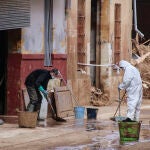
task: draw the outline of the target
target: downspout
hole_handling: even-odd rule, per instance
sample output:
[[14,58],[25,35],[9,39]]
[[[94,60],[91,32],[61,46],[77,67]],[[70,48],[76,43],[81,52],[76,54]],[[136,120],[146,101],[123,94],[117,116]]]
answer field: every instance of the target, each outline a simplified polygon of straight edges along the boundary
[[137,9],[136,5],[137,7],[136,0],[134,0],[134,28],[137,33],[138,33],[141,38],[145,37],[144,36],[144,34],[139,31],[137,27]]

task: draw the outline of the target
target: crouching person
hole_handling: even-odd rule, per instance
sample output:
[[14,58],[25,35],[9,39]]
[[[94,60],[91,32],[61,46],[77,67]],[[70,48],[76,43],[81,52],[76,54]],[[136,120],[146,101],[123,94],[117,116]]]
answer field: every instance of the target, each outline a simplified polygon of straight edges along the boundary
[[26,78],[25,83],[30,100],[29,104],[28,104],[26,112],[27,111],[32,112],[37,111],[41,110],[40,109],[42,97],[40,93],[40,90],[43,94],[43,95],[47,96],[48,92],[47,91],[47,85],[49,80],[53,78],[53,76],[57,75],[58,74],[58,70],[56,69],[48,70],[42,69],[39,69],[35,70],[29,74]]

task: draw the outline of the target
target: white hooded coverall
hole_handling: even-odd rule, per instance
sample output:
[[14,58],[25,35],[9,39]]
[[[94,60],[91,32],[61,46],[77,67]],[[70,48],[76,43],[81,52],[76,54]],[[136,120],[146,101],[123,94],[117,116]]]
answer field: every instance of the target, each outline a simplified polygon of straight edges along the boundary
[[139,121],[140,110],[140,106],[141,106],[143,92],[142,83],[141,77],[139,72],[138,69],[133,66],[128,62],[124,60],[122,60],[119,62],[119,66],[125,70],[122,83],[120,84],[118,88],[121,89],[125,89],[127,93],[127,118],[130,118],[132,120]]

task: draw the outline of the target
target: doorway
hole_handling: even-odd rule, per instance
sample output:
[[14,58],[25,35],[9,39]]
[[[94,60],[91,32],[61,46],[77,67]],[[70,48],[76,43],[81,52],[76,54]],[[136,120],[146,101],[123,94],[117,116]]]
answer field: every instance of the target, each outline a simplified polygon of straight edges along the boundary
[[[97,0],[92,0],[91,3],[91,42],[90,57],[90,64],[96,64],[96,34],[97,18]],[[91,67],[90,69],[91,81],[92,85],[95,86],[96,72],[95,74],[96,70],[95,70],[96,68],[95,67]]]
[[[101,13],[100,14],[101,10],[101,1],[97,0],[92,0],[91,3],[91,37],[90,42],[91,40],[90,51],[90,64],[100,64],[100,21],[101,21],[100,17]],[[91,66],[90,68],[91,82],[92,86],[95,86],[99,88],[100,86],[99,75],[100,77],[100,68],[98,67]]]
[[[142,43],[143,43],[149,40],[150,38],[150,22],[148,18],[149,18],[150,8],[150,1],[148,0],[137,0],[137,28],[144,34],[144,38],[143,39],[139,39],[139,42]],[[134,33],[133,33],[132,38],[135,38],[136,34]],[[136,31],[132,31],[134,32]]]
[[6,87],[7,71],[6,73],[7,69],[7,63],[8,47],[8,32],[5,30],[1,31],[0,32],[0,115],[4,115],[5,111],[6,101]]

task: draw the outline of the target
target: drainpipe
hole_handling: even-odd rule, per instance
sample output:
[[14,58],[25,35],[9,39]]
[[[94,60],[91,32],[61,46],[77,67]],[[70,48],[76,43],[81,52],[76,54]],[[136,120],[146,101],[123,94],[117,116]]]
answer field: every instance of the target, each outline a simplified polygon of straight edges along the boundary
[[136,5],[137,7],[136,0],[134,0],[134,28],[137,33],[138,33],[141,38],[145,37],[144,36],[144,34],[139,31],[137,27],[137,10]]

